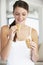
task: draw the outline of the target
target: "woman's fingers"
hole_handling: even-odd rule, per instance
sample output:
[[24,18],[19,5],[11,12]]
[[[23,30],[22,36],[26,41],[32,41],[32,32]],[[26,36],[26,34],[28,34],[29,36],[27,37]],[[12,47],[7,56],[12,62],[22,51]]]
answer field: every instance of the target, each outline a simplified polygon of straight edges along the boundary
[[11,29],[14,33],[17,29],[17,26],[12,26]]
[[37,47],[37,44],[36,43],[32,41],[30,44],[31,44],[31,49],[35,51],[36,51]]
[[16,32],[17,28],[16,26],[12,26],[10,30],[9,36],[12,41],[14,37]]
[[32,41],[30,44],[31,44],[31,46],[36,48],[37,46],[37,44],[36,43]]

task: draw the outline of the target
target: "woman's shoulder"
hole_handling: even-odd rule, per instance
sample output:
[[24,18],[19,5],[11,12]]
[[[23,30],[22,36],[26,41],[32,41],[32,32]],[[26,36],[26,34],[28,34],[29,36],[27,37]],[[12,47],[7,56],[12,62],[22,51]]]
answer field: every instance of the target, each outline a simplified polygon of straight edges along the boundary
[[38,33],[36,29],[28,26],[28,32],[31,31],[32,38],[33,37],[38,37]]
[[35,34],[33,33],[38,34],[37,30],[36,29],[26,25],[23,26],[27,29],[28,29],[29,32],[31,30],[32,33]]
[[36,29],[29,26],[25,26],[29,29],[27,30],[31,30],[32,33],[36,33],[37,35],[37,30]]
[[1,32],[6,33],[10,32],[9,31],[9,26],[7,25],[5,25],[1,27]]
[[38,34],[37,30],[33,28],[32,29],[32,33],[36,35]]
[[9,28],[8,25],[5,25],[0,28],[2,29],[8,29]]

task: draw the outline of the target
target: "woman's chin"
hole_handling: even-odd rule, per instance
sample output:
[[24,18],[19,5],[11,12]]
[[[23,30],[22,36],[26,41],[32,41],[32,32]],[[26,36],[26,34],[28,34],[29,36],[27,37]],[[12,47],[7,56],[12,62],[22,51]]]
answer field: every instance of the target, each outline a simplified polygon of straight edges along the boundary
[[20,24],[24,24],[24,21],[21,21]]

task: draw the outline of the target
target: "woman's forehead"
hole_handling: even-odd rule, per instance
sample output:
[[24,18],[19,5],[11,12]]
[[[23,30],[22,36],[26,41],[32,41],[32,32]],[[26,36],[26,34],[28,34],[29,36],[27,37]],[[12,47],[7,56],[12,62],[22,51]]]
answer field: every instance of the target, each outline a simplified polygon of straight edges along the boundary
[[14,11],[15,12],[27,12],[27,10],[21,7],[16,7]]

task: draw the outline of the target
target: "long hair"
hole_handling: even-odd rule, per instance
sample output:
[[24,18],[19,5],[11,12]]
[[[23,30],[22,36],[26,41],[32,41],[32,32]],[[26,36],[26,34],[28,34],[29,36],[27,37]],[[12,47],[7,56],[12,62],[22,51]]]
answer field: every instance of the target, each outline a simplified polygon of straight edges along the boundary
[[[10,24],[9,28],[10,28],[15,25],[16,25],[16,21],[14,19],[13,23]],[[16,41],[17,35],[17,34],[16,32],[13,40],[14,41]]]
[[[13,14],[16,7],[21,7],[25,9],[26,11],[27,9],[27,13],[29,11],[29,7],[27,3],[24,1],[18,0],[20,1],[16,1],[13,6]],[[14,19],[13,23],[11,23],[9,28],[10,28],[15,25],[16,25],[16,21]],[[15,32],[14,41],[16,41],[17,36],[17,32],[16,34]]]
[[25,9],[25,11],[26,9],[28,13],[29,11],[29,5],[24,1],[18,0],[20,1],[16,1],[13,5],[13,13],[16,7],[21,7]]

